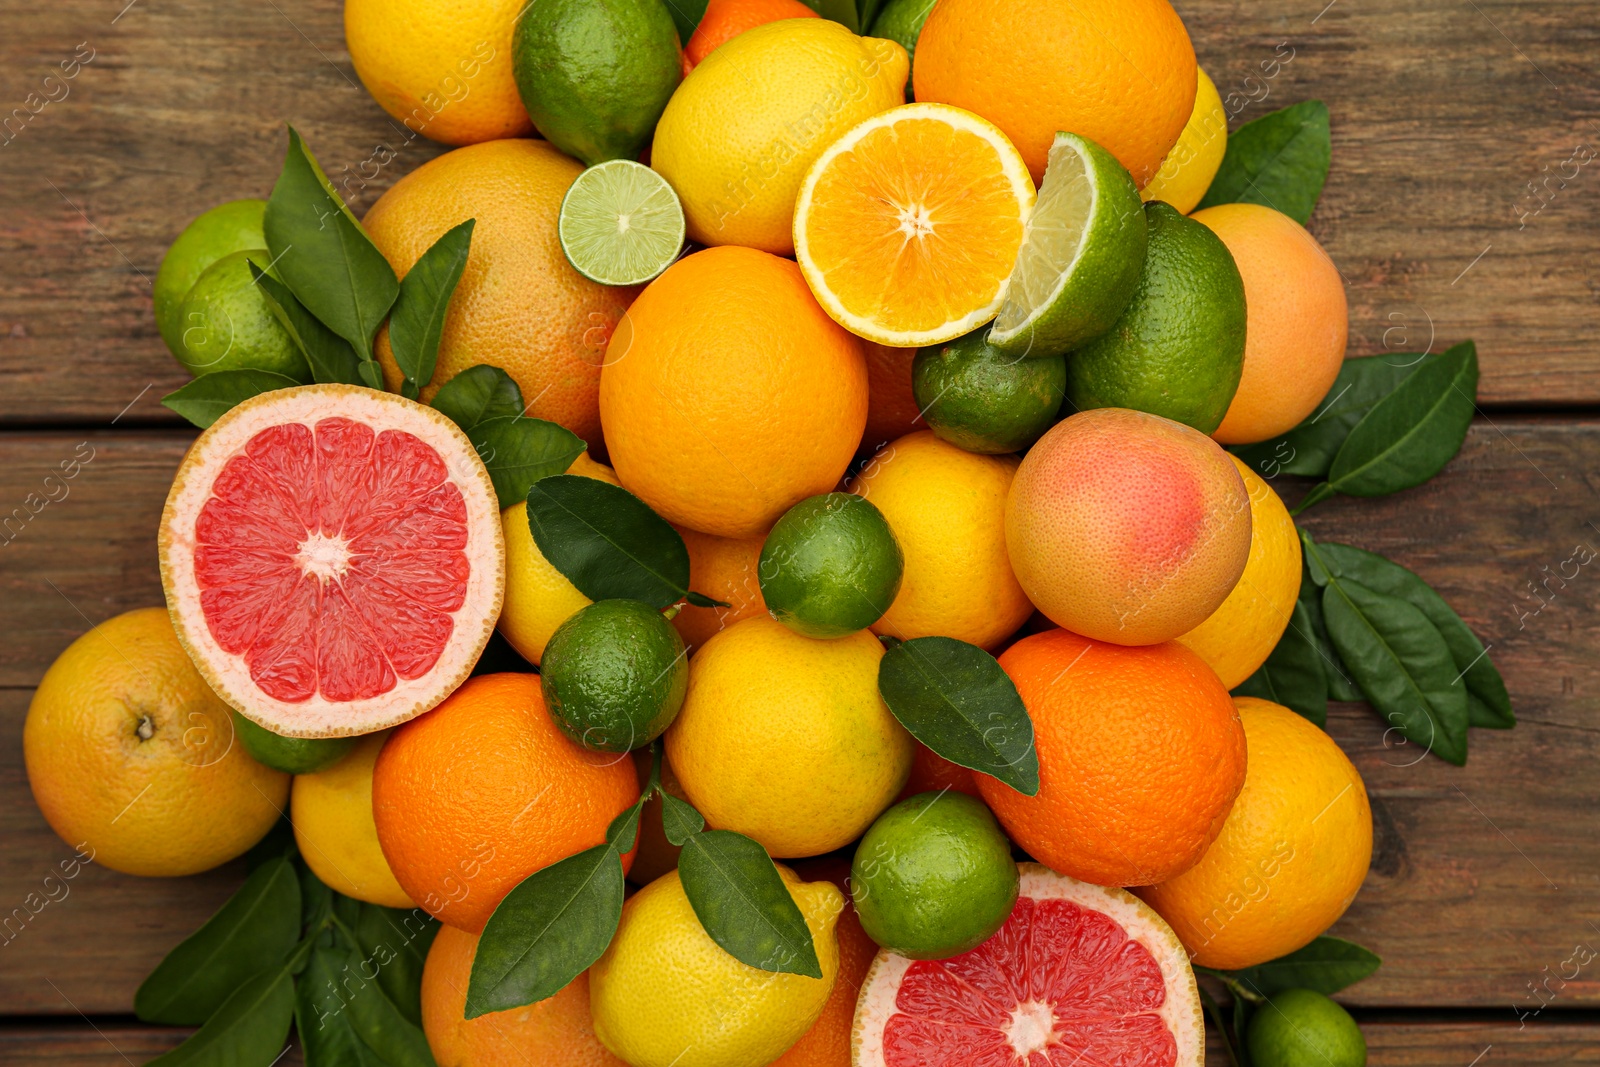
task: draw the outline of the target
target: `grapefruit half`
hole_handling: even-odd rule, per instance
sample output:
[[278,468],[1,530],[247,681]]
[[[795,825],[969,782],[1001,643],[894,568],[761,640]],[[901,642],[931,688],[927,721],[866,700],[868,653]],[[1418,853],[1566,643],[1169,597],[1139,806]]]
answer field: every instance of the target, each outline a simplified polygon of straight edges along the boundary
[[211,688],[241,713],[276,733],[294,738],[365,734],[406,721],[434,707],[467,678],[494,629],[504,588],[504,549],[497,500],[489,475],[467,436],[440,412],[400,397],[357,386],[323,384],[267,392],[237,405],[201,434],[184,458],[167,499],[159,531],[160,566],[167,602],[180,640]]
[[1032,863],[1023,863],[1018,903],[1003,928],[977,948],[949,959],[917,962],[882,949],[867,974],[857,1004],[852,1044],[855,1067],[1065,1067],[1113,1063],[1127,1067],[1203,1067],[1204,1023],[1196,985],[1186,952],[1174,933],[1152,909],[1122,889],[1090,885]]

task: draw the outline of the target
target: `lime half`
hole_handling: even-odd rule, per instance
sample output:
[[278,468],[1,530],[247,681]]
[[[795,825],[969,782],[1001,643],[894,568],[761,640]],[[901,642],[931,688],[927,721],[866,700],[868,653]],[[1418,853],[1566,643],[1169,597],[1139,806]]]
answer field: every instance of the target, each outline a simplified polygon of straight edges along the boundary
[[558,234],[565,255],[574,268],[592,281],[616,286],[643,284],[660,274],[678,255],[685,237],[685,218],[679,199],[665,178],[649,167],[633,161],[619,159],[601,163],[582,172],[564,196],[559,215]]
[[988,340],[997,349],[1012,356],[1059,356],[1109,330],[1132,299],[1143,266],[1147,241],[1139,192],[1126,170],[1104,149],[1082,136],[1058,132],[1048,156],[1045,175],[1008,285],[1007,298],[994,321]]

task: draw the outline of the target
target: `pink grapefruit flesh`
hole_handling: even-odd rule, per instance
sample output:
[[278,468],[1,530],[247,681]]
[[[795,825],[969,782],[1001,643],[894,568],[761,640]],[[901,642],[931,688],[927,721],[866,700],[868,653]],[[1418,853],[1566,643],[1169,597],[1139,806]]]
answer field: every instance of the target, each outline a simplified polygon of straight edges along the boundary
[[265,393],[232,409],[201,435],[183,462],[165,506],[160,537],[161,566],[168,604],[183,643],[212,688],[241,712],[279,735],[309,737],[364,733],[394,725],[432,708],[467,677],[494,628],[504,589],[504,550],[494,486],[468,438],[441,413],[396,396],[354,386],[316,385]]
[[1201,1067],[1204,1061],[1204,1024],[1193,974],[1181,943],[1155,912],[1122,889],[1093,886],[1030,863],[1021,865],[1021,895],[1009,920],[992,938],[971,951],[946,960],[916,961],[882,950],[861,986],[851,1046],[855,1067],[1064,1067],[1092,1064],[1122,1067]]

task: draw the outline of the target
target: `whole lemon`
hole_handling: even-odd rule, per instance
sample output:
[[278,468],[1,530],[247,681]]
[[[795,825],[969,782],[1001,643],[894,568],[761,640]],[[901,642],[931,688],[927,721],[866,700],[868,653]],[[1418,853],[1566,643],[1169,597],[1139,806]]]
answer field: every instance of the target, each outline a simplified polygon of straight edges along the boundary
[[858,838],[894,799],[909,775],[914,742],[886,708],[878,692],[877,675],[884,648],[870,632],[860,631],[832,641],[803,637],[770,617],[749,618],[713,635],[691,658],[688,696],[666,737],[667,754],[687,796],[713,827],[741,832],[756,839],[775,857],[804,857],[828,852]]
[[374,765],[390,730],[364,736],[342,760],[319,772],[297,775],[290,793],[290,815],[300,853],[314,874],[325,884],[346,896],[392,908],[414,908],[416,904],[395,879],[380,848],[372,805],[372,778]]
[[793,253],[792,224],[796,198],[805,173],[825,148],[861,120],[902,103],[910,64],[905,49],[892,41],[859,37],[838,23],[822,19],[787,19],[746,30],[707,56],[682,83],[669,102],[656,129],[651,158],[652,166],[668,179],[683,203],[690,240],[707,245],[738,244],[786,256]]
[[1160,170],[1139,192],[1143,201],[1162,200],[1184,214],[1194,210],[1206,193],[1225,156],[1227,137],[1227,114],[1217,89],[1205,71],[1197,67],[1198,87],[1192,112],[1177,142],[1163,159]]
[[835,927],[844,906],[844,896],[832,882],[804,882],[782,865],[778,869],[808,925],[823,977],[765,971],[742,963],[711,940],[695,914],[675,869],[645,887],[626,903],[612,944],[588,972],[594,1031],[606,1047],[636,1067],[745,1067],[769,1063],[805,1034],[823,1010],[838,974],[839,950]]

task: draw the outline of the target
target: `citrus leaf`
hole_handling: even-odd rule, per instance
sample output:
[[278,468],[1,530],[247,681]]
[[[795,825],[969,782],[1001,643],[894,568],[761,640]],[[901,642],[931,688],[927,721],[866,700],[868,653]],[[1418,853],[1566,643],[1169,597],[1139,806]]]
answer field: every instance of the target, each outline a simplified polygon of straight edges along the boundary
[[854,0],[801,0],[809,7],[823,18],[839,23],[847,28],[853,33],[861,33],[858,11]]
[[1345,940],[1324,935],[1292,953],[1256,966],[1235,971],[1215,971],[1205,968],[1195,969],[1229,977],[1264,998],[1291,988],[1307,988],[1329,996],[1374,973],[1381,964],[1380,958],[1366,948]]
[[238,369],[212,372],[201,376],[162,398],[162,404],[185,418],[199,428],[206,428],[239,403],[256,395],[301,384],[292,378],[272,372],[252,369]]
[[435,394],[431,405],[452,420],[464,431],[469,432],[481,422],[496,418],[521,416],[524,412],[524,404],[519,386],[505,371],[498,367],[480,364],[470,367],[451,378]]
[[352,929],[366,959],[371,961],[368,969],[376,969],[378,983],[393,1004],[412,1023],[421,1026],[420,991],[421,977],[427,954],[441,924],[420,909],[401,910],[363,903]]
[[398,296],[399,284],[393,270],[336,192],[292,125],[284,164],[265,208],[263,228],[275,268],[294,296],[326,326],[350,343],[363,361],[373,361],[372,339]]
[[1288,626],[1267,659],[1258,670],[1233,690],[1235,694],[1258,697],[1287,707],[1321,727],[1325,727],[1327,710],[1327,682],[1321,655],[1316,646],[1312,623],[1303,603],[1297,600]]
[[687,547],[678,532],[634,495],[617,486],[588,477],[561,474],[534,482],[527,495],[527,514],[532,535],[545,559],[590,600],[636,599],[663,610],[686,594],[690,567]]
[[647,791],[642,791],[638,800],[616,816],[608,826],[606,839],[620,854],[624,854],[633,848],[636,842],[639,821],[643,805],[648,795]]
[[465,1018],[530,1004],[553,996],[592,964],[608,947],[620,919],[624,893],[624,876],[619,853],[610,843],[595,846],[535,872],[512,889],[496,908],[481,934],[472,968],[465,1008]]
[[347,982],[351,979],[348,962],[341,951],[333,946],[331,935],[324,933],[329,944],[319,944],[312,951],[295,990],[294,1019],[307,1067],[384,1067],[383,1060],[357,1036],[349,1007]]
[[226,998],[200,1029],[175,1049],[150,1061],[147,1067],[270,1067],[280,1056],[286,1043],[295,1005],[295,982],[288,968],[280,964],[262,971],[246,980]]
[[241,887],[205,924],[170,951],[140,986],[134,997],[135,1012],[142,1021],[182,1026],[201,1026],[244,981],[279,963],[299,939],[301,923],[301,893],[294,867],[280,856],[258,866]]
[[[1235,1052],[1233,1037],[1221,1008],[1212,995],[1203,985],[1198,985],[1197,989],[1204,1013],[1210,1020],[1220,1036],[1229,1064],[1233,1067],[1241,1067],[1240,1056]],[[1242,1003],[1242,998],[1235,998],[1235,1007]]]
[[933,636],[907,640],[887,650],[880,661],[878,684],[881,696],[893,714],[916,739],[947,760],[994,777],[1027,796],[1038,794],[1039,776],[1031,719],[1011,679],[991,655],[976,646],[950,638]]
[[695,833],[685,841],[678,868],[684,890],[705,931],[718,945],[745,964],[762,970],[820,978],[822,974],[809,927],[769,855],[759,843],[744,835],[723,829]]
[[334,895],[333,891],[318,879],[301,858],[297,856],[294,861],[301,893],[302,905],[302,924],[309,928],[318,928],[331,912]]
[[466,264],[475,220],[470,218],[444,233],[418,260],[399,283],[399,294],[390,316],[389,340],[396,363],[404,377],[400,393],[410,399],[417,399],[421,389],[429,384],[434,374],[442,330],[452,297]]
[[1324,671],[1329,700],[1348,702],[1364,701],[1364,697],[1349,675],[1348,670],[1340,659],[1328,634],[1322,610],[1322,585],[1313,578],[1311,570],[1314,555],[1310,550],[1311,537],[1305,530],[1299,530],[1303,545],[1307,546],[1303,554],[1302,579],[1297,600],[1310,621],[1315,642]]
[[586,449],[584,441],[558,424],[543,420],[514,415],[481,419],[466,432],[488,471],[502,509],[524,502],[533,484],[542,478],[564,472]]
[[1228,203],[1243,202],[1267,205],[1305,225],[1311,217],[1327,177],[1331,156],[1328,108],[1321,101],[1313,100],[1291,105],[1240,126],[1228,136],[1224,159],[1199,206],[1203,208]]
[[347,952],[338,985],[346,1000],[346,1012],[355,1035],[380,1061],[393,1067],[437,1067],[420,1025],[407,1018],[390,999],[375,979],[368,976],[375,961],[369,961],[358,949]]
[[312,371],[313,381],[318,383],[363,384],[362,369],[364,364],[350,343],[330,330],[312,315],[279,280],[263,272],[252,262],[247,261],[254,282],[261,290],[269,308],[306,357]]
[[678,32],[680,41],[683,45],[687,45],[694,31],[704,14],[708,0],[664,0]]
[[662,816],[664,833],[670,844],[682,847],[692,835],[700,833],[705,827],[705,820],[691,804],[669,793],[665,790],[659,790],[662,801]]

